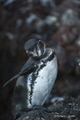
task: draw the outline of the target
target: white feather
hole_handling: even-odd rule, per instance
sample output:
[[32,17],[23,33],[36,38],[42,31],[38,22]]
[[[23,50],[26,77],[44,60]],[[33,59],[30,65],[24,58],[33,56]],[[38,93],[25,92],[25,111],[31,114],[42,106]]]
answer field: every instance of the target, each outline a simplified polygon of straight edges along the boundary
[[[32,102],[31,100],[32,106],[28,100],[28,107],[32,107],[34,105],[43,105],[45,101],[49,95],[52,89],[54,83],[57,76],[57,62],[56,58],[57,57],[53,58],[54,59],[46,63],[46,66],[41,69],[38,74],[38,76],[35,81],[33,92],[32,97]],[[30,84],[31,73],[28,81],[28,85],[27,83],[28,87],[29,92],[30,90],[29,86]],[[28,92],[28,99],[30,95],[29,94]]]

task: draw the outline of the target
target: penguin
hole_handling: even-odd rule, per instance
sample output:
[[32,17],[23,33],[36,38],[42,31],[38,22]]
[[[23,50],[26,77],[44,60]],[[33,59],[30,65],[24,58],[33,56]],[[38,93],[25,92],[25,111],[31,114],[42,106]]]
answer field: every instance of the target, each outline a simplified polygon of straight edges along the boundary
[[9,80],[8,82],[4,84],[4,86],[6,85],[13,80],[17,78],[16,84],[14,90],[12,101],[12,108],[13,116],[15,117],[23,111],[28,111],[36,106],[43,106],[43,105],[50,94],[50,93],[52,89],[57,76],[58,68],[57,62],[57,58],[54,50],[46,44],[41,40],[34,38],[35,39],[31,39],[25,43],[25,48],[26,52],[29,56],[29,58],[28,60],[22,68],[20,72]]

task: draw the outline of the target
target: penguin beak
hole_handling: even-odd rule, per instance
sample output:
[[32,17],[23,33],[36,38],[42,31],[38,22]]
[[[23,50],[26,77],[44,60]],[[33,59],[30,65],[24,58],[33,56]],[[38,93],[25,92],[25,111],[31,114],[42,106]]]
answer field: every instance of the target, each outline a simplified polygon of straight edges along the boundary
[[37,53],[35,48],[33,51],[28,51],[27,49],[26,53],[30,56],[37,57]]

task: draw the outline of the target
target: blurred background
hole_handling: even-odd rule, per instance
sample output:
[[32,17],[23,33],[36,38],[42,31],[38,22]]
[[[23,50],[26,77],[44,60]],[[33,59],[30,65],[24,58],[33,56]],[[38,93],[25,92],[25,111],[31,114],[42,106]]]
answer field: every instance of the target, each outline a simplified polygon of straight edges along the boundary
[[51,105],[54,101],[59,99],[63,100],[65,96],[72,97],[76,98],[76,97],[80,95],[80,0],[0,0],[0,120],[8,120],[11,105],[11,101],[15,84],[16,80],[15,80],[3,88],[2,89],[3,84],[20,71],[23,65],[24,65],[28,58],[27,54],[25,53],[24,46],[25,42],[31,38],[35,37],[41,39],[48,44],[54,48],[56,52],[58,60],[58,65],[59,67],[58,72],[58,76],[49,99],[45,104],[45,106],[47,106]]

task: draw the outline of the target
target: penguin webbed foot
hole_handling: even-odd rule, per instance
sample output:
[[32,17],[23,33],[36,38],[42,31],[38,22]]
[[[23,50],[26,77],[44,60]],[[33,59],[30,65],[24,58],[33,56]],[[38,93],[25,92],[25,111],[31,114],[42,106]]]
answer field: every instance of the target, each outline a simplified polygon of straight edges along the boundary
[[48,113],[54,112],[49,109],[39,105],[34,105],[32,109],[33,110],[42,110]]

